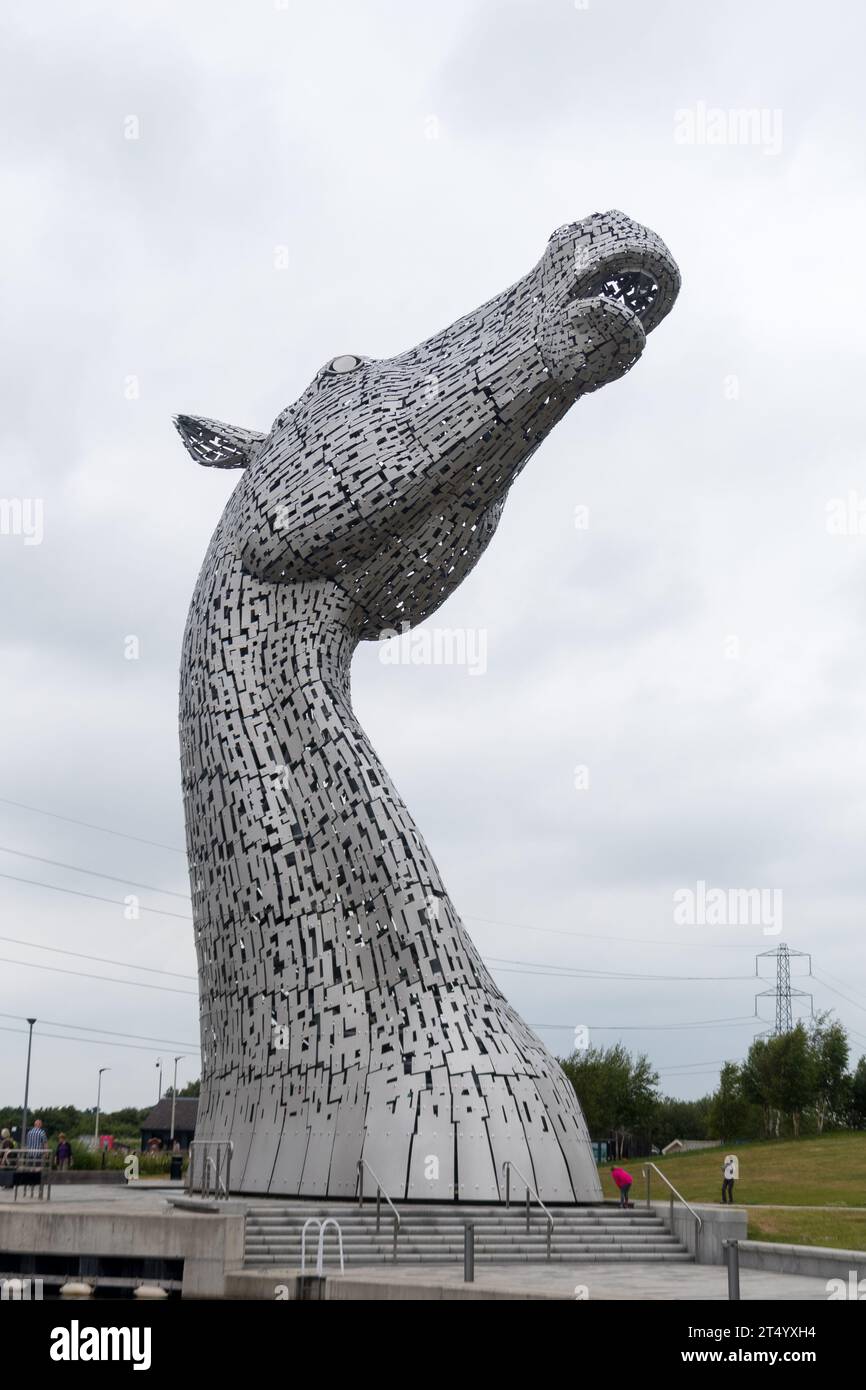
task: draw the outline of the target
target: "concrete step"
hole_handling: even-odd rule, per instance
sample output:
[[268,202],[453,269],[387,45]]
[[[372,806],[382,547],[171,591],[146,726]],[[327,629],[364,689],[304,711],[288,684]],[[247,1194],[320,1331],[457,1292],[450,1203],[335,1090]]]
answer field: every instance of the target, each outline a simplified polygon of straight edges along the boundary
[[[615,1239],[621,1235],[635,1233],[652,1234],[670,1229],[665,1223],[642,1223],[627,1227],[587,1227],[554,1225],[554,1236],[597,1237]],[[505,1236],[546,1235],[547,1225],[542,1222],[532,1222],[527,1230],[524,1223],[509,1227],[492,1224],[474,1224],[476,1240],[483,1234],[499,1234]],[[463,1239],[464,1222],[447,1227],[431,1227],[402,1221],[398,1227],[402,1233],[412,1232],[438,1239],[456,1238]],[[265,1237],[295,1233],[300,1236],[303,1224],[277,1223],[264,1225],[247,1223],[247,1234]],[[391,1234],[395,1223],[383,1220],[379,1229],[374,1222],[365,1226],[349,1223],[339,1225],[344,1235],[369,1235],[379,1233]],[[317,1230],[318,1226],[310,1226],[308,1230]]]
[[[465,1213],[429,1214],[403,1210],[399,1212],[401,1223],[436,1228],[462,1226],[470,1221],[478,1227],[498,1225],[509,1226],[525,1225],[526,1217],[524,1212],[506,1213],[492,1215]],[[251,1223],[266,1225],[276,1224],[301,1225],[308,1219],[336,1219],[343,1227],[355,1224],[375,1224],[376,1211],[350,1212],[314,1211],[301,1212],[247,1212],[247,1220]],[[556,1227],[572,1226],[582,1228],[626,1228],[636,1224],[667,1224],[662,1214],[652,1212],[631,1213],[627,1218],[613,1217],[607,1214],[588,1217],[576,1216],[570,1213],[551,1214]],[[546,1223],[546,1217],[537,1209],[530,1214],[530,1221]],[[393,1220],[393,1213],[383,1206],[380,1216],[380,1221]]]
[[[685,1250],[658,1251],[593,1251],[589,1254],[575,1255],[571,1254],[561,1255],[555,1250],[550,1257],[550,1264],[594,1265],[623,1263],[639,1261],[643,1264],[666,1264],[671,1261],[681,1264],[694,1264],[694,1258]],[[547,1262],[543,1254],[519,1254],[505,1259],[475,1253],[475,1264],[504,1265],[543,1265]],[[271,1259],[245,1262],[245,1269],[297,1269],[300,1265],[299,1255],[287,1262],[285,1255],[276,1255]],[[463,1250],[457,1258],[449,1259],[438,1252],[434,1255],[412,1255],[409,1259],[398,1257],[398,1264],[429,1265],[457,1264],[463,1257]],[[360,1259],[346,1259],[346,1265],[360,1268],[364,1265],[393,1265],[392,1254],[379,1251]],[[329,1249],[325,1254],[324,1271],[330,1273],[339,1268],[339,1253]],[[307,1251],[307,1269],[316,1267],[316,1251]]]
[[[615,1245],[624,1240],[663,1240],[671,1235],[660,1225],[656,1230],[641,1230],[611,1234],[603,1232],[567,1232],[563,1230],[553,1230],[552,1239],[558,1245],[568,1241],[592,1245]],[[492,1241],[501,1245],[523,1244],[527,1241],[546,1241],[546,1230],[532,1230],[528,1232],[492,1232],[488,1230],[475,1230],[475,1244],[488,1244]],[[246,1241],[247,1249],[256,1245],[271,1245],[300,1244],[300,1230],[281,1230],[281,1232],[247,1232]],[[444,1233],[440,1232],[424,1232],[409,1226],[400,1226],[398,1240],[424,1240],[436,1244],[463,1244],[463,1232]],[[341,1230],[343,1245],[367,1244],[371,1241],[393,1241],[393,1226],[379,1232],[352,1232]],[[325,1240],[335,1240],[334,1227],[329,1227]],[[307,1232],[307,1243],[313,1238],[318,1239],[318,1232]]]
[[[375,1202],[366,1202],[362,1208],[356,1203],[337,1204],[301,1203],[274,1200],[268,1203],[249,1203],[246,1208],[249,1216],[302,1217],[331,1215],[343,1220],[353,1216],[375,1216]],[[423,1219],[443,1219],[466,1220],[525,1218],[525,1207],[520,1202],[508,1208],[501,1206],[475,1206],[459,1204],[444,1204],[434,1207],[403,1203],[395,1204],[401,1216]],[[655,1213],[652,1208],[636,1207],[625,1210],[614,1205],[602,1207],[547,1207],[555,1220],[602,1220],[630,1221],[643,1216],[652,1217]],[[383,1213],[392,1209],[383,1201],[380,1208]],[[541,1213],[536,1203],[530,1209],[536,1216]]]
[[[416,1205],[399,1206],[398,1263],[456,1262],[463,1258],[465,1224],[471,1221],[475,1228],[476,1260],[492,1263],[538,1262],[547,1259],[547,1221],[537,1207],[531,1213],[528,1233],[524,1207]],[[311,1218],[336,1220],[340,1226],[345,1261],[356,1266],[393,1261],[393,1212],[383,1204],[377,1231],[375,1205],[275,1201],[250,1205],[246,1217],[245,1266],[297,1266],[300,1262],[302,1226]],[[688,1260],[692,1258],[670,1231],[662,1215],[652,1210],[600,1206],[553,1208],[552,1259],[557,1261]],[[325,1238],[326,1260],[330,1266],[338,1257],[336,1233],[331,1227]],[[313,1226],[307,1232],[307,1259],[315,1261],[318,1231]]]
[[[623,1244],[644,1244],[665,1243],[675,1239],[669,1232],[628,1234],[609,1239],[587,1236],[570,1236],[554,1232],[550,1243],[558,1248],[576,1246],[617,1248]],[[517,1245],[528,1245],[539,1248],[547,1246],[547,1235],[541,1233],[511,1237],[501,1237],[488,1233],[476,1233],[475,1248],[506,1248]],[[460,1237],[432,1238],[421,1233],[400,1231],[396,1237],[400,1246],[427,1245],[437,1248],[464,1248],[464,1239],[461,1233]],[[301,1233],[288,1233],[284,1235],[265,1238],[251,1236],[245,1243],[246,1251],[281,1249],[300,1249]],[[391,1247],[395,1238],[392,1231],[361,1237],[353,1237],[342,1232],[342,1244],[347,1250],[365,1246]],[[307,1233],[306,1243],[308,1247],[319,1240],[317,1233]],[[330,1229],[324,1242],[337,1241],[336,1233]]]

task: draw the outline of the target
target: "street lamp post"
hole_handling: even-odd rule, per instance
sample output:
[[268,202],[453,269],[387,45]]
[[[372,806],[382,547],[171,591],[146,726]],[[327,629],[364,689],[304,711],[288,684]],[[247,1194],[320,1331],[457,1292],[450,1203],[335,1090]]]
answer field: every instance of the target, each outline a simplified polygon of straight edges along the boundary
[[175,1121],[177,1088],[177,1065],[179,1061],[184,1059],[184,1054],[174,1058],[174,1078],[172,1090],[171,1124],[170,1143],[173,1146],[175,1135]]
[[29,1029],[26,1070],[24,1102],[22,1114],[22,1124],[19,1148],[26,1148],[27,1121],[29,1098],[29,1087],[33,1028],[37,1018],[27,1018]]
[[98,1149],[99,1120],[101,1093],[101,1079],[104,1072],[112,1068],[107,1067],[99,1068],[98,1077],[98,1089],[97,1100],[94,1135],[96,1148]]
[[163,1063],[162,1057],[156,1060],[155,1065],[159,1072],[158,1091],[157,1104],[161,1100],[162,1094],[162,1085]]

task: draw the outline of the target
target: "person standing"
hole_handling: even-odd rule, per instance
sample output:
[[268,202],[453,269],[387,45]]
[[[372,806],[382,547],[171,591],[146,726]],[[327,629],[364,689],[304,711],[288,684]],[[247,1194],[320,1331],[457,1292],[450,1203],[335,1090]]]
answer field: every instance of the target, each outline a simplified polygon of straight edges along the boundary
[[14,1148],[14,1140],[13,1142],[9,1128],[3,1128],[0,1132],[0,1167],[10,1167],[11,1153]]
[[64,1134],[62,1132],[59,1136],[59,1140],[56,1152],[56,1165],[59,1170],[64,1170],[70,1168],[72,1155],[71,1145]]
[[42,1120],[36,1117],[32,1126],[27,1133],[25,1147],[28,1153],[33,1153],[41,1156],[43,1154],[47,1144],[47,1136],[44,1130]]
[[620,1200],[620,1205],[624,1208],[629,1207],[629,1195],[633,1180],[632,1176],[626,1172],[623,1168],[617,1167],[612,1167],[611,1174],[614,1182],[619,1190]]
[[726,1155],[723,1165],[722,1204],[733,1204],[734,1183],[738,1176],[738,1161],[735,1155]]

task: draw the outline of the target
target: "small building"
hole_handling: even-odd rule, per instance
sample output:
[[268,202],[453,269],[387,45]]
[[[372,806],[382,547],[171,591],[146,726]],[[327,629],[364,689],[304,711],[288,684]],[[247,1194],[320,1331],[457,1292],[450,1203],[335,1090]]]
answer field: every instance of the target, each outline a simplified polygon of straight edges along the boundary
[[721,1140],[709,1140],[675,1139],[661,1150],[663,1156],[683,1152],[698,1151],[703,1149],[719,1147]]
[[[141,1129],[141,1149],[146,1152],[149,1148],[162,1152],[170,1152],[172,1148],[171,1130],[172,1116],[172,1097],[163,1097],[144,1119]],[[198,1098],[178,1097],[174,1100],[175,1112],[174,1137],[178,1142],[182,1151],[187,1151],[194,1136],[198,1104]]]

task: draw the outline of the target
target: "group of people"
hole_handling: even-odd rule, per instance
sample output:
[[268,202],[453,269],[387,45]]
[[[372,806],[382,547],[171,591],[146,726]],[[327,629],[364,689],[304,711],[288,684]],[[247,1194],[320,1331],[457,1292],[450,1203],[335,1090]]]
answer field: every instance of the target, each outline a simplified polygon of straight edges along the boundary
[[[35,1118],[31,1127],[27,1130],[24,1146],[25,1157],[43,1158],[48,1147],[48,1138],[41,1119]],[[72,1148],[65,1134],[61,1133],[58,1137],[57,1149],[54,1155],[54,1165],[59,1169],[70,1168],[72,1160]],[[0,1132],[0,1167],[9,1167],[12,1161],[12,1155],[16,1145],[8,1128],[3,1128]]]
[[[723,1178],[721,1204],[733,1204],[733,1196],[734,1184],[739,1175],[738,1160],[735,1155],[726,1155],[722,1167]],[[633,1182],[632,1176],[622,1167],[612,1167],[610,1171],[614,1183],[619,1191],[621,1207],[627,1208],[633,1206],[629,1199],[629,1195]]]

